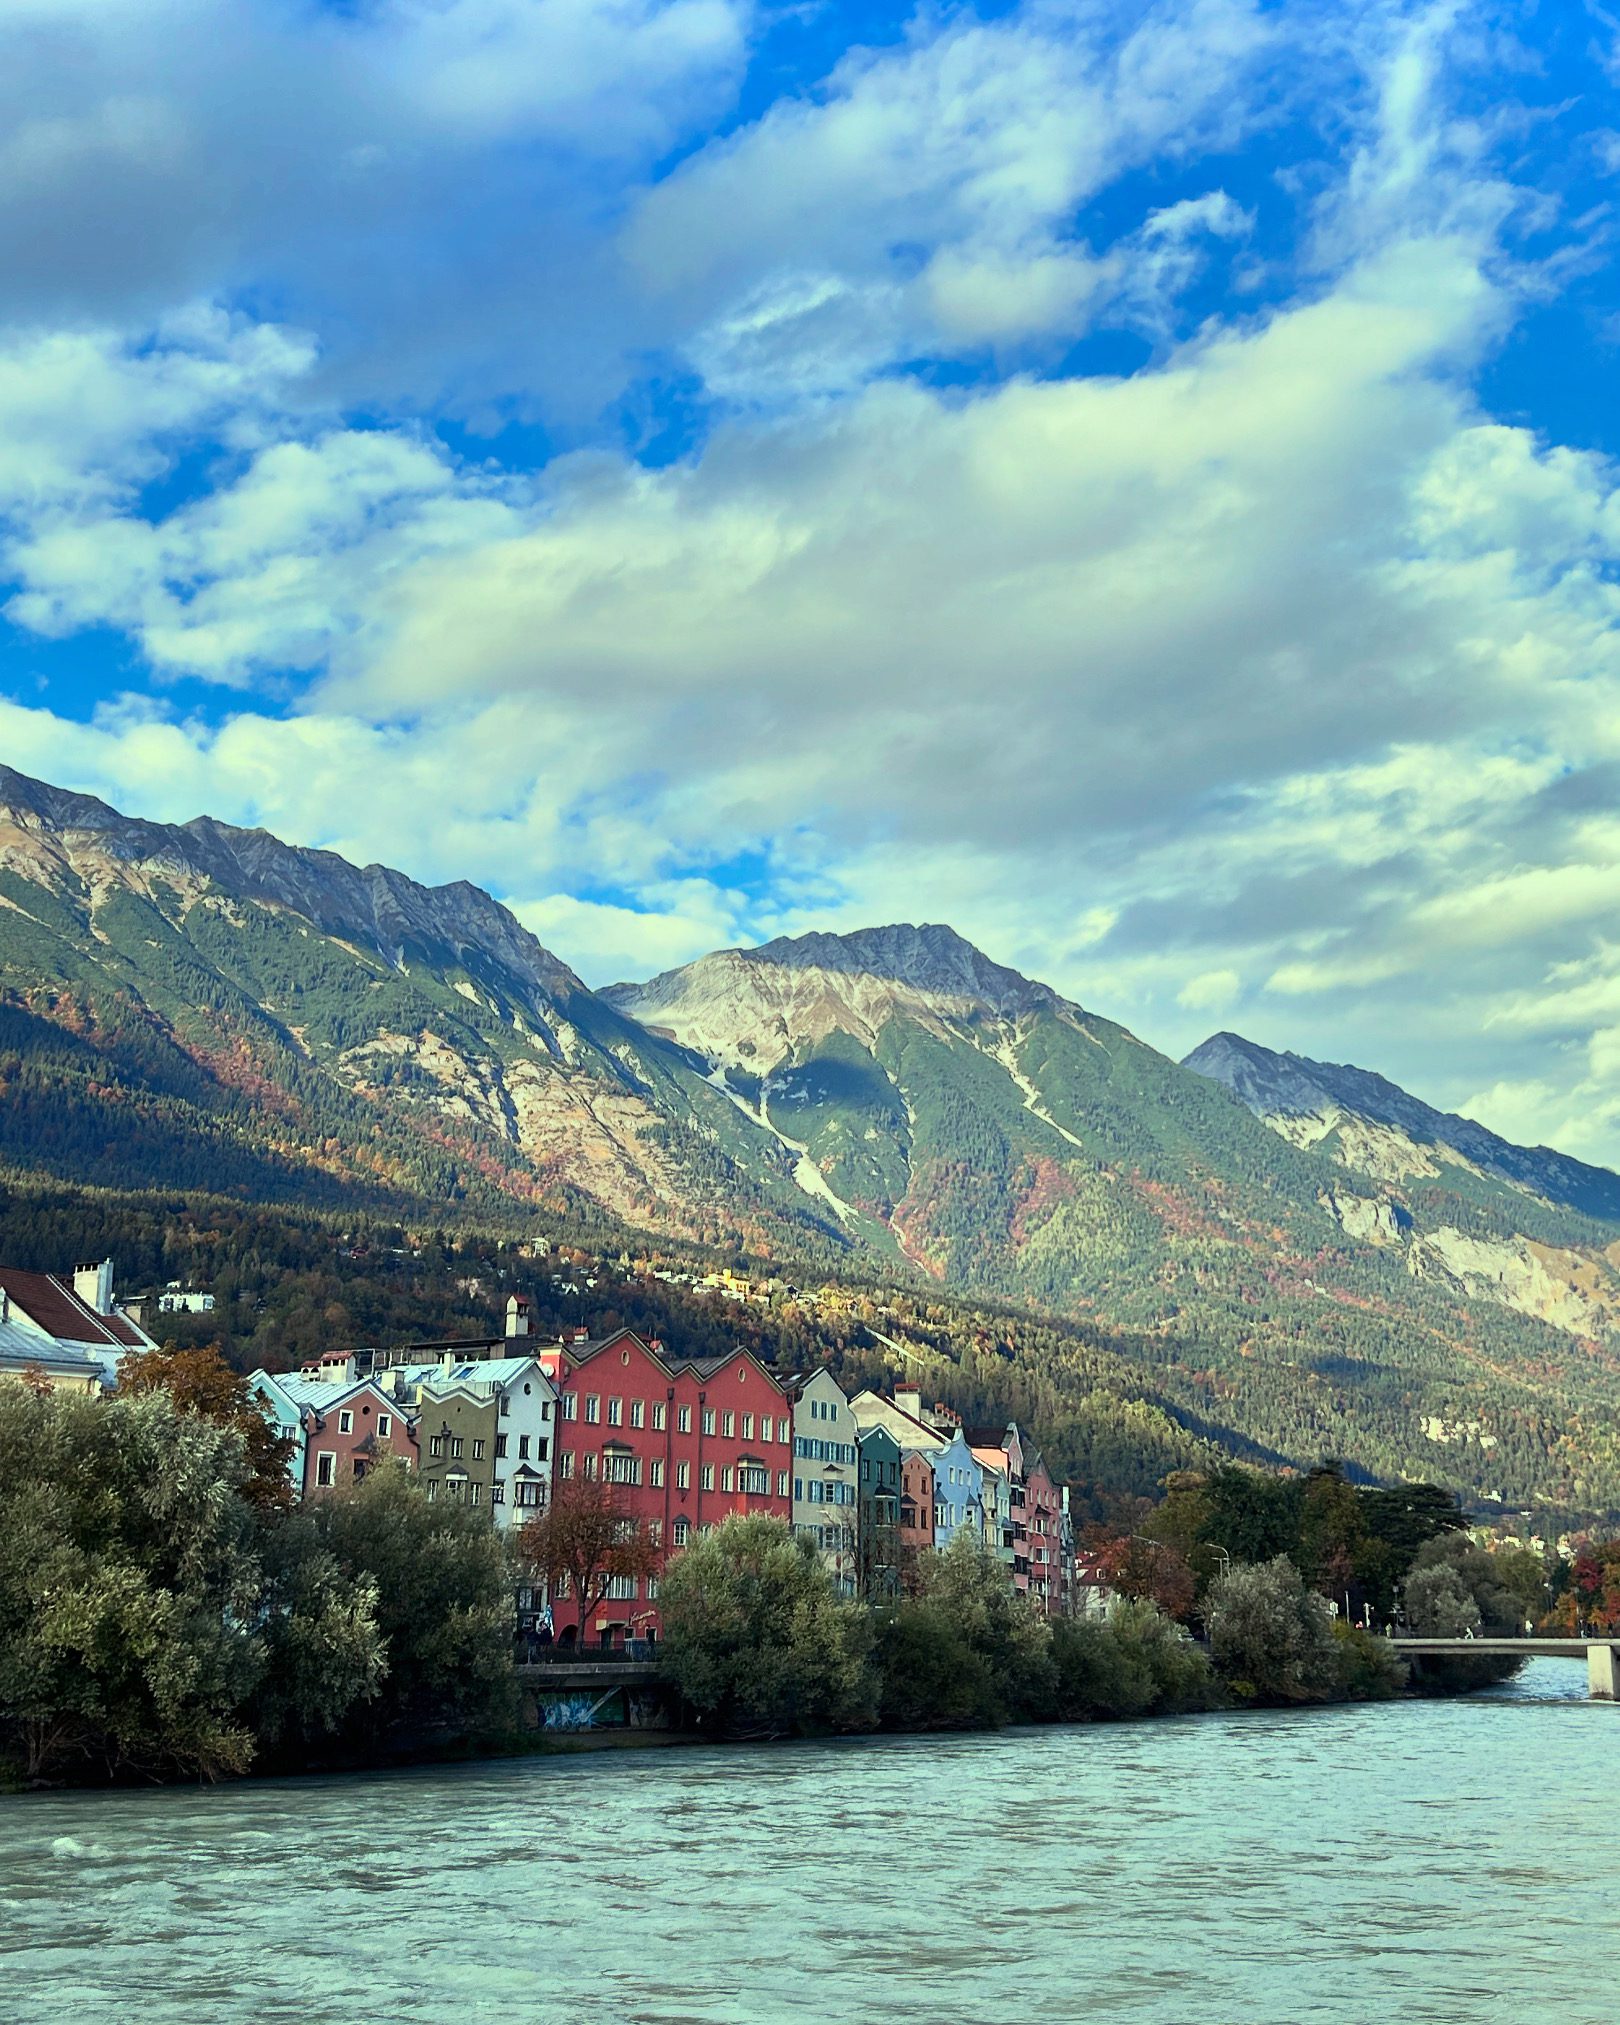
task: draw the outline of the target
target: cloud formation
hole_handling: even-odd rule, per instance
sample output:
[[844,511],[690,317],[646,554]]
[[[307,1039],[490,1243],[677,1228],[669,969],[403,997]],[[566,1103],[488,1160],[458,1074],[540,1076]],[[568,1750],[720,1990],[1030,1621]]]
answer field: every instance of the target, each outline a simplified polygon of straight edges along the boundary
[[[1489,407],[1481,387],[1594,235],[1527,139],[1567,113],[1520,101],[1535,70],[1462,5],[1058,4],[927,14],[763,95],[748,55],[789,31],[718,0],[417,0],[328,13],[171,0],[162,37],[143,8],[32,0],[0,29],[14,178],[0,181],[0,252],[16,259],[15,315],[0,331],[0,519],[15,677],[0,681],[0,751],[12,763],[167,818],[206,810],[438,878],[478,878],[596,981],[799,926],[945,917],[993,951],[1180,1050],[1214,1024],[1392,1073],[1511,1132],[1620,1158],[1620,952],[1606,930],[1620,873],[1620,495],[1610,459]],[[77,719],[31,683],[35,643],[125,642]],[[249,77],[257,87],[228,131],[220,109]]]

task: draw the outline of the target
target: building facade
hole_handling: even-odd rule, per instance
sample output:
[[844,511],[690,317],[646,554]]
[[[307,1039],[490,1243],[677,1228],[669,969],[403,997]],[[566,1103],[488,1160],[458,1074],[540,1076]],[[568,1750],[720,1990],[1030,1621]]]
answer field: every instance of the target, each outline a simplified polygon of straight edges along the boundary
[[792,1521],[795,1531],[815,1544],[842,1595],[854,1595],[858,1578],[857,1555],[859,1494],[858,1424],[846,1396],[828,1370],[822,1369],[791,1382],[793,1400]]
[[[529,1354],[466,1356],[447,1349],[434,1364],[399,1364],[380,1372],[378,1382],[415,1415],[424,1486],[430,1498],[446,1497],[487,1511],[503,1530],[520,1526],[549,1503],[557,1449],[557,1391],[537,1356]],[[509,1351],[520,1346],[510,1337],[487,1347]]]
[[862,1430],[859,1442],[857,1592],[868,1601],[885,1601],[900,1594],[901,1554],[900,1518],[902,1450],[887,1426],[876,1425]]
[[[613,1484],[623,1513],[644,1523],[666,1558],[733,1514],[765,1514],[792,1523],[792,1400],[773,1374],[746,1350],[703,1359],[669,1357],[627,1329],[603,1340],[573,1339],[537,1353],[559,1396],[557,1475],[559,1484],[579,1478]],[[559,1638],[601,1643],[660,1629],[657,1575],[621,1579],[589,1625],[580,1626],[573,1597],[552,1597],[553,1620]]]
[[272,1374],[259,1370],[247,1381],[277,1432],[293,1442],[287,1470],[296,1496],[308,1497],[358,1482],[385,1456],[396,1456],[409,1467],[417,1466],[417,1439],[411,1416],[394,1397],[373,1381],[348,1377],[319,1377],[308,1373]]

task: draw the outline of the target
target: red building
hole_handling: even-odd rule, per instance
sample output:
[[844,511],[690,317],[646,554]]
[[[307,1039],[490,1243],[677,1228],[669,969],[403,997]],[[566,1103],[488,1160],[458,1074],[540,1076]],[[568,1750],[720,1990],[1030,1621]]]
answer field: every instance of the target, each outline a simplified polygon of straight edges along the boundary
[[[770,1371],[745,1349],[710,1358],[672,1358],[628,1330],[605,1339],[570,1341],[536,1349],[536,1358],[558,1389],[556,1480],[597,1479],[615,1485],[626,1510],[646,1522],[667,1557],[733,1513],[766,1514],[791,1523],[792,1409],[789,1396]],[[553,1621],[559,1638],[578,1637],[593,1645],[660,1628],[656,1578],[621,1578],[583,1633],[571,1598],[552,1598]]]
[[1026,1518],[1029,1558],[1029,1592],[1032,1602],[1048,1616],[1064,1615],[1067,1609],[1062,1552],[1063,1518],[1063,1496],[1038,1451],[1025,1449]]
[[899,1528],[902,1580],[908,1587],[920,1555],[935,1545],[935,1480],[933,1464],[929,1455],[919,1450],[903,1450],[900,1475],[901,1485]]

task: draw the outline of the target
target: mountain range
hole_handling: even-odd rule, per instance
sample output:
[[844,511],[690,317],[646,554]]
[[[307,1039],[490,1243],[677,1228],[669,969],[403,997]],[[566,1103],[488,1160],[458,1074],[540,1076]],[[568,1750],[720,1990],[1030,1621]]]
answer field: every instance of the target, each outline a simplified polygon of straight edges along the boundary
[[1482,1495],[1620,1505],[1612,1404],[1620,1378],[1620,1177],[1432,1110],[1380,1078],[1214,1035],[1183,1064],[938,925],[807,935],[712,954],[655,978],[592,991],[491,896],[465,883],[435,887],[214,821],[152,824],[0,767],[0,1162],[14,1172],[119,1188],[159,1186],[337,1206],[367,1202],[517,1221],[550,1208],[881,1282],[885,1277],[1119,1333],[1136,1368],[1187,1420],[1292,1460],[1332,1451],[1392,1475],[1429,1463]]

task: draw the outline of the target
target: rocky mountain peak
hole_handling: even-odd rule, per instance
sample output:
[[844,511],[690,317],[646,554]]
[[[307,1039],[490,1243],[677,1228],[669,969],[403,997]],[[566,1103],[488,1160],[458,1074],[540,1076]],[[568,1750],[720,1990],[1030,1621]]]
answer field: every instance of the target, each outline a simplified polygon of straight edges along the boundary
[[7,819],[37,851],[78,870],[94,862],[197,877],[232,899],[266,902],[289,909],[322,931],[358,945],[397,965],[411,948],[476,967],[478,958],[494,963],[550,998],[583,992],[583,983],[488,893],[464,880],[429,888],[384,865],[356,866],[334,852],[288,845],[265,830],[238,828],[206,815],[177,826],[126,817],[95,797],[62,790],[0,765],[0,824]]
[[768,1074],[783,1061],[839,1030],[868,1045],[896,1015],[958,1020],[985,1012],[1001,1020],[1063,1002],[1050,990],[991,960],[947,925],[896,924],[839,934],[822,931],[780,938],[755,948],[721,950],[641,983],[611,986],[603,995],[618,1009],[721,1063]]

